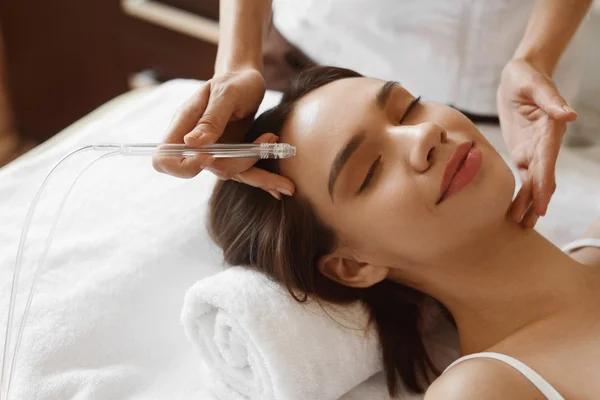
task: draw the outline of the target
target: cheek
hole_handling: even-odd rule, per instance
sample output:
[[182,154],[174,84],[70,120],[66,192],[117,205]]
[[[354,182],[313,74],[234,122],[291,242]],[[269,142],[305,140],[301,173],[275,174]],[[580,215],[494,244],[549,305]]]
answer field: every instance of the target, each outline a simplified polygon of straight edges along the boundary
[[418,220],[430,213],[426,205],[427,203],[426,194],[423,189],[416,181],[408,181],[393,181],[381,186],[373,201],[373,207],[377,208],[383,223],[388,222],[395,223],[402,222],[407,225],[413,225],[412,221]]
[[399,178],[381,183],[361,204],[360,211],[353,213],[359,221],[356,232],[370,242],[370,248],[379,248],[383,250],[413,245],[416,238],[428,235],[431,231],[433,215],[426,205],[423,193],[416,182]]

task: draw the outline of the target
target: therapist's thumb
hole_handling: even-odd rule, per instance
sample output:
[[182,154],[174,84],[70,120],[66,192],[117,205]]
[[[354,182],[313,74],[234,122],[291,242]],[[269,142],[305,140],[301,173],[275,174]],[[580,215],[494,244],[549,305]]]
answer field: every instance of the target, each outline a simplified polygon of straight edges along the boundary
[[549,79],[541,79],[533,84],[531,93],[533,100],[546,114],[555,119],[567,122],[574,121],[578,116],[577,112],[569,106],[563,97],[559,93],[553,82]]
[[194,129],[185,136],[184,140],[187,145],[196,147],[207,144],[215,143],[223,133],[233,113],[234,107],[234,102],[229,99],[223,94],[215,94],[212,92],[208,104],[205,110]]

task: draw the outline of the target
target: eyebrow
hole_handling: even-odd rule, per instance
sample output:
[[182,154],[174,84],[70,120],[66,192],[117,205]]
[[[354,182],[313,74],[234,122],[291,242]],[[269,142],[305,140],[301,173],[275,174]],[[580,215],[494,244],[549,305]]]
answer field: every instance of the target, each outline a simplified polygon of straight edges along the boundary
[[395,86],[400,84],[395,81],[386,81],[381,87],[378,92],[376,96],[377,103],[381,109],[385,109],[385,107]]
[[362,131],[353,136],[345,145],[342,149],[336,156],[332,164],[329,176],[328,188],[330,197],[333,202],[333,190],[336,182],[343,168],[351,156],[359,147],[366,138],[366,132]]
[[[352,155],[360,146],[366,138],[366,131],[361,131],[353,136],[338,153],[333,161],[329,176],[328,185],[328,189],[330,197],[333,203],[333,192],[335,184],[342,170]],[[376,95],[376,103],[381,109],[385,109],[387,103],[394,88],[399,83],[394,81],[387,81],[381,86]]]

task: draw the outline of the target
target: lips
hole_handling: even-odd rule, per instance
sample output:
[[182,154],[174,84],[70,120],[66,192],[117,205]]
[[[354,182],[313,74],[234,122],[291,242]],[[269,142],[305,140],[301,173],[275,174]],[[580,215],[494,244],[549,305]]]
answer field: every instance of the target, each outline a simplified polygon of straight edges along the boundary
[[[436,204],[440,203],[448,197],[448,191],[452,184],[455,177],[464,165],[466,160],[474,146],[474,142],[470,141],[469,142],[465,142],[459,145],[451,158],[445,168],[440,190],[440,198]],[[464,186],[470,182],[465,182]],[[480,151],[478,155],[480,156]],[[477,165],[477,170],[479,169]]]

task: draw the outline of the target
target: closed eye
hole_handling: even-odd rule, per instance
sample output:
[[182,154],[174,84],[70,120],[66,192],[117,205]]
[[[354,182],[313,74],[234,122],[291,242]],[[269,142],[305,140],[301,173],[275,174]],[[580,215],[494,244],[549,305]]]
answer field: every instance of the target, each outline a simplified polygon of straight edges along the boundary
[[[379,156],[374,162],[371,166],[363,182],[358,190],[357,194],[361,193],[368,187],[371,182],[373,178],[375,173],[376,173],[381,161],[381,156]],[[405,112],[400,121],[401,124],[406,117],[411,111],[414,107],[416,105],[420,102],[421,96],[416,97],[418,98],[413,99],[407,108]]]
[[371,166],[365,178],[357,193],[358,194],[362,193],[368,186],[370,183],[372,179],[380,164],[381,159],[380,155],[374,162]]
[[421,96],[420,96],[416,98],[410,103],[400,121],[400,125],[403,122],[406,117],[410,112],[413,108],[413,107],[419,103],[421,99]]

